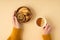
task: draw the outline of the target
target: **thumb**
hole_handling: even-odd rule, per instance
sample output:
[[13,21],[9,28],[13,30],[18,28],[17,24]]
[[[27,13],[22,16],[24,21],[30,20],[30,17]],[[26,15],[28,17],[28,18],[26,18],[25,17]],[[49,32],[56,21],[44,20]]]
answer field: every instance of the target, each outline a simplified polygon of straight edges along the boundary
[[17,19],[14,15],[14,22],[17,24],[19,24]]

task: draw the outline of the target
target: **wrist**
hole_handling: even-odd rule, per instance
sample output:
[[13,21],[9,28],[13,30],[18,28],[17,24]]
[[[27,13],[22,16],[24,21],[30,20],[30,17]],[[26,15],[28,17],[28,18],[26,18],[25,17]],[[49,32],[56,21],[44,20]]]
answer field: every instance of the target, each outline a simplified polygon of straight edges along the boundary
[[43,33],[43,35],[49,35],[51,33]]
[[14,28],[19,29],[22,27],[14,25]]

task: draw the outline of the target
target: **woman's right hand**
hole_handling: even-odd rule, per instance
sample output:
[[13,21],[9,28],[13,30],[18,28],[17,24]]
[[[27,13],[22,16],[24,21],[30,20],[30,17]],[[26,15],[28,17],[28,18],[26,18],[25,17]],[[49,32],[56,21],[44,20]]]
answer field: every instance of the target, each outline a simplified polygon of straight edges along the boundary
[[16,12],[15,10],[13,17],[13,23],[15,28],[20,28],[21,27],[21,23],[18,22],[16,16],[15,17]]

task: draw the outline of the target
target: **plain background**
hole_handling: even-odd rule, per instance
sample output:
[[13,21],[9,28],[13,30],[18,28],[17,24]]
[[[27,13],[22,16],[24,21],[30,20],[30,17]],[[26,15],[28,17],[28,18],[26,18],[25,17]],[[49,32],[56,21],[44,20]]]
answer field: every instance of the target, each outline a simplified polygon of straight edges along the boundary
[[13,14],[16,9],[21,6],[26,6],[30,7],[34,16],[32,20],[30,22],[24,23],[23,27],[24,25],[24,29],[23,40],[42,40],[42,31],[41,33],[42,29],[41,31],[42,28],[38,27],[36,24],[36,20],[37,18],[43,16],[41,17],[46,17],[48,22],[48,24],[49,22],[52,28],[52,33],[51,31],[52,39],[53,40],[60,40],[60,0],[0,0],[0,40],[7,40],[7,39],[11,33],[13,28],[12,17]]

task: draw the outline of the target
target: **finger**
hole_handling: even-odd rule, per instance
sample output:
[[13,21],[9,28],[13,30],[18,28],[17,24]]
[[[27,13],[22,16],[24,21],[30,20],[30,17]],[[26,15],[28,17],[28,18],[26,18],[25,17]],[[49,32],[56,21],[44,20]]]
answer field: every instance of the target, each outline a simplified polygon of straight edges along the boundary
[[17,19],[14,15],[15,22],[17,22]]
[[[42,28],[45,29],[47,27],[45,26]],[[47,24],[46,23],[46,25],[47,25]]]
[[14,26],[15,24],[15,19],[13,15],[12,20],[13,18],[12,22]]
[[13,15],[13,22],[15,22],[15,19]]
[[19,24],[16,17],[15,18],[15,23]]
[[47,25],[46,23],[46,26],[42,27],[45,29]]
[[13,21],[15,24],[16,21],[16,17],[14,15],[13,17]]
[[49,27],[48,30],[49,33],[51,31],[51,27]]
[[48,25],[48,23],[45,27],[46,31],[50,26]]
[[17,15],[16,14],[16,11],[15,10],[13,16]]

